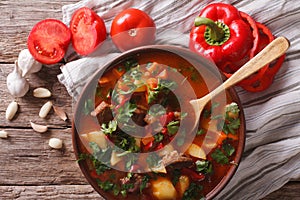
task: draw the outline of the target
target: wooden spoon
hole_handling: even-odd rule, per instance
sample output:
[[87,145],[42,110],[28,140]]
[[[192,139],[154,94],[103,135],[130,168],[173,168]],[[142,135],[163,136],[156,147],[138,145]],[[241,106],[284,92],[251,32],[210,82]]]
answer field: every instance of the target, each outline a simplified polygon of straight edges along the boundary
[[215,89],[213,91],[199,99],[191,100],[190,103],[193,107],[195,114],[196,119],[192,130],[194,130],[198,124],[201,113],[207,103],[213,98],[220,93],[225,91],[225,90],[246,78],[266,65],[279,57],[284,54],[287,49],[288,49],[290,45],[288,40],[284,37],[278,37],[269,44],[261,51],[254,57],[245,64],[238,70],[229,78]]

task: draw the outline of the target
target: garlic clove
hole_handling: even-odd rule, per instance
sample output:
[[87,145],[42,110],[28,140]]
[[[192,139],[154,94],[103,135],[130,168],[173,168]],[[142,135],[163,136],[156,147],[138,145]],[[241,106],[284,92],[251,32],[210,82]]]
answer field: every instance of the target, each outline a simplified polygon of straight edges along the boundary
[[12,120],[15,115],[16,114],[18,110],[18,106],[17,102],[13,101],[8,105],[8,106],[6,110],[6,115],[5,115],[7,120]]
[[69,118],[68,117],[66,113],[61,107],[55,106],[53,105],[54,112],[64,121],[65,121]]
[[40,88],[42,87],[38,88],[37,88],[33,90],[33,96],[39,98],[46,98],[51,97],[52,94],[51,93],[48,89],[44,88]]
[[50,138],[49,142],[49,146],[52,148],[57,149],[61,149],[63,145],[63,141],[61,139],[55,138]]
[[29,88],[29,84],[27,80],[23,77],[21,75],[18,69],[18,65],[16,62],[14,70],[9,74],[8,73],[7,80],[7,88],[10,94],[15,97],[22,97],[28,92]]
[[0,130],[0,138],[6,139],[7,137],[8,139],[8,133],[6,131],[2,130]]
[[25,76],[30,74],[35,73],[41,70],[42,66],[42,64],[35,60],[31,54],[30,53],[28,49],[23,49],[25,50],[20,51],[18,58],[18,62],[17,60],[20,69],[22,72],[22,77],[26,77]]
[[52,107],[52,105],[53,105],[51,101],[49,101],[45,103],[41,108],[39,113],[39,117],[43,118],[47,118],[46,117],[50,111]]
[[47,131],[48,130],[48,126],[37,124],[30,121],[30,124],[34,131],[41,133],[43,133]]

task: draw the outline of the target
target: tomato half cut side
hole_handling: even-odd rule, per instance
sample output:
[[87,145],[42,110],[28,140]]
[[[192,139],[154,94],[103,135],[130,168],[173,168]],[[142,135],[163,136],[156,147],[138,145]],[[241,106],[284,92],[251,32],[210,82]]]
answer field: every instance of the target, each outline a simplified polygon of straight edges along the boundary
[[44,64],[53,64],[57,63],[62,60],[69,45],[71,38],[71,33],[68,27],[62,22],[58,20],[54,19],[46,19],[37,23],[32,29],[28,37],[27,45],[30,52],[35,59],[40,62]]
[[78,54],[83,55],[87,55],[91,53],[96,49],[98,45],[106,39],[106,29],[105,24],[102,18],[96,13],[91,9],[87,7],[83,7],[79,9],[73,14],[70,24],[70,28],[72,35],[72,42],[74,49]]
[[148,14],[141,10],[133,8],[130,8],[123,11],[117,15],[114,19],[112,23],[110,34],[113,42],[118,48],[122,52],[136,47],[146,45],[153,44],[155,40],[156,28],[154,21]]

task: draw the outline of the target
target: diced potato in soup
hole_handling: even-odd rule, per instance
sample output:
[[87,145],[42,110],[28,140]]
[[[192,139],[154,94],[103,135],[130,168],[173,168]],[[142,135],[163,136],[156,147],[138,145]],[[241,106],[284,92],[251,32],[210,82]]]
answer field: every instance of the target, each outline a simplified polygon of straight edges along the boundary
[[176,199],[177,195],[177,193],[174,186],[173,185],[171,181],[165,178],[160,178],[152,182],[153,194],[157,199],[162,200],[171,200]]

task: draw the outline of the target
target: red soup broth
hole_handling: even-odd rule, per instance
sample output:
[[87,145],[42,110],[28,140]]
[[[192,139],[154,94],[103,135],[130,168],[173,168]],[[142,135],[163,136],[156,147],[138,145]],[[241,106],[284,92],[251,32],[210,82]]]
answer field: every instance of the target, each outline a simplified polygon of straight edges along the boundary
[[[163,51],[152,51],[138,53],[117,63],[106,70],[98,80],[96,94],[87,98],[83,105],[87,105],[87,99],[94,103],[92,109],[87,111],[81,110],[78,120],[80,122],[76,128],[79,136],[78,140],[79,162],[90,182],[102,196],[108,199],[122,199],[126,200],[145,199],[197,199],[207,196],[225,177],[232,165],[236,165],[235,158],[239,143],[240,117],[238,111],[234,116],[232,112],[225,109],[231,107],[239,108],[233,103],[233,98],[227,90],[224,96],[218,97],[223,103],[214,102],[207,105],[201,116],[198,129],[193,136],[187,131],[184,136],[193,138],[186,145],[184,137],[175,138],[180,126],[184,123],[186,127],[193,127],[193,111],[189,104],[189,99],[202,97],[221,83],[212,72],[206,69],[195,69],[192,64],[185,59],[172,53]],[[103,138],[128,152],[141,153],[154,152],[166,148],[166,150],[157,164],[146,157],[138,156],[134,159],[123,156],[124,152],[119,152],[112,149],[106,151],[108,155],[104,155],[103,150],[109,148],[109,144],[105,142],[97,146],[97,141],[103,142]],[[124,127],[130,130],[130,126],[125,121],[114,125],[113,120],[124,115],[129,115],[133,122],[144,128],[137,135],[131,136],[126,135]],[[150,115],[149,109],[155,104],[162,105],[155,115]],[[97,162],[94,156],[98,149],[101,159]],[[100,111],[91,115],[100,106]],[[95,139],[98,133],[102,140]],[[110,163],[109,167],[102,167],[106,163]],[[91,147],[91,142],[98,147]],[[180,73],[180,79],[175,75]],[[112,156],[117,158],[112,162]],[[145,165],[149,171],[145,172]],[[88,107],[82,106],[84,110]],[[162,109],[165,112],[159,113]]]

